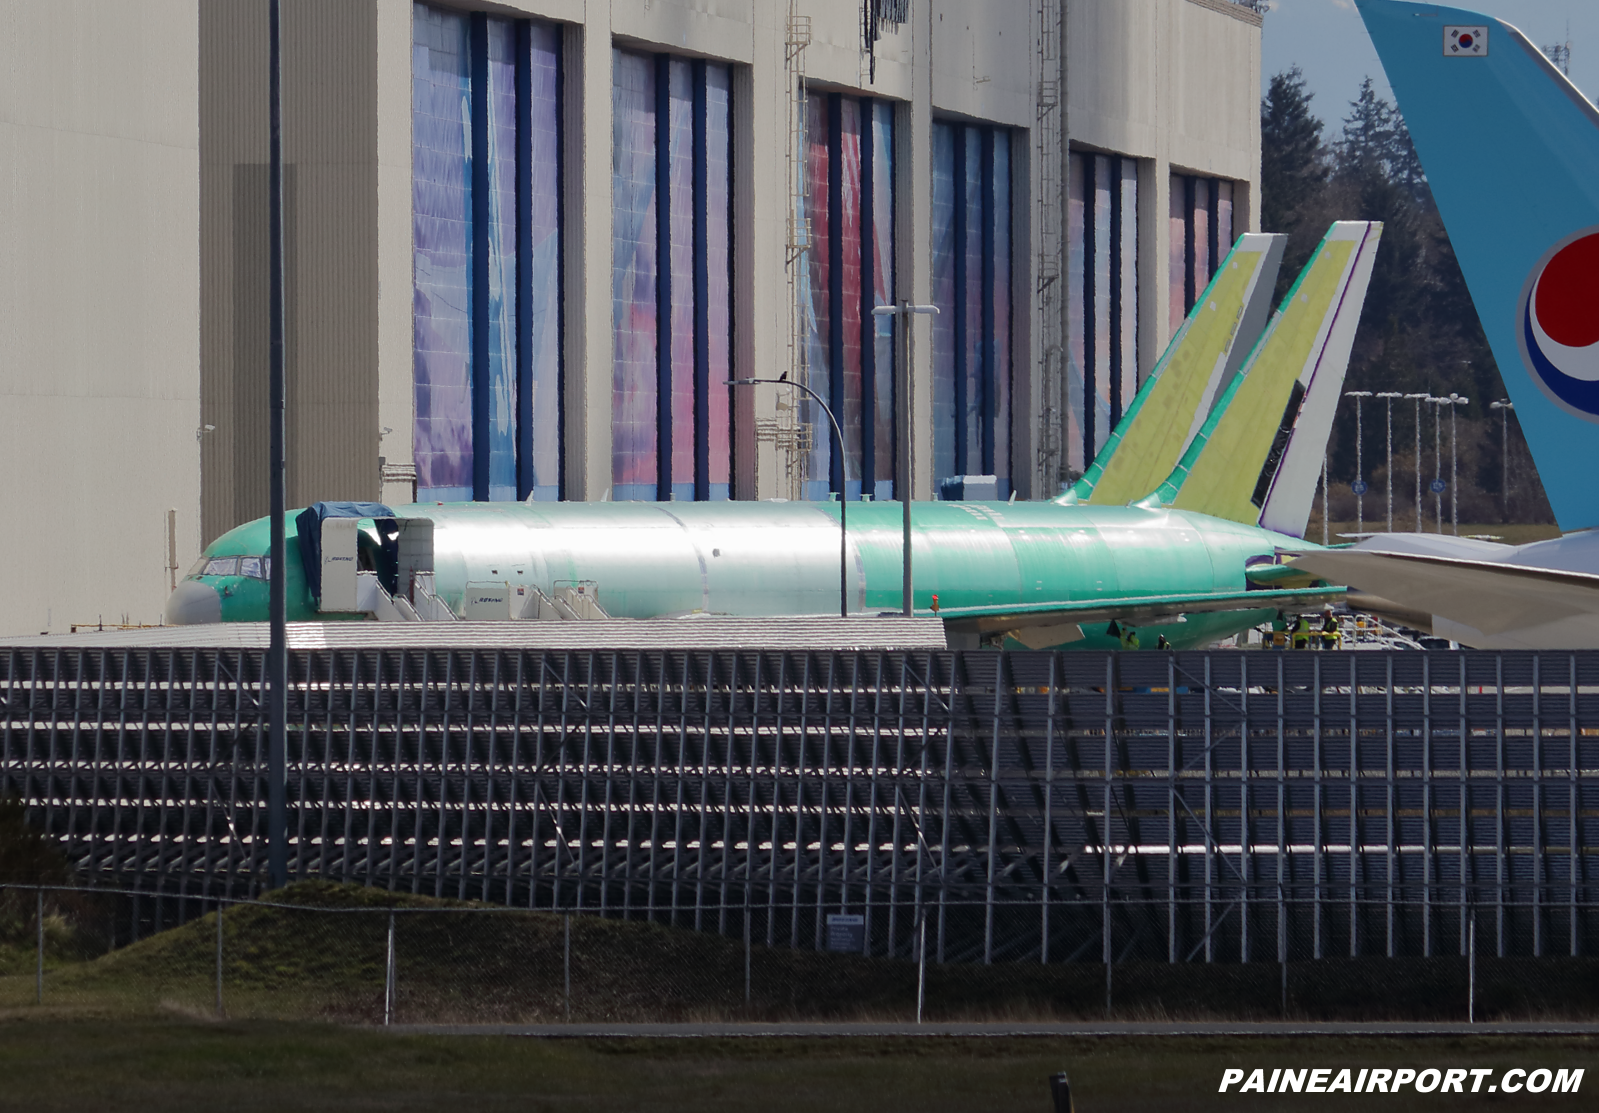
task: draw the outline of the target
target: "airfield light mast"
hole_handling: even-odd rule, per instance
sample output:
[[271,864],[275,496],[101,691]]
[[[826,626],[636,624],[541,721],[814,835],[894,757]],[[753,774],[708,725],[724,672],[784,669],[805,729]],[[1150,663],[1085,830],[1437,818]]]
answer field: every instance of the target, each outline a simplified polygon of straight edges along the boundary
[[1449,405],[1449,399],[1443,395],[1426,400],[1433,408],[1433,525],[1438,527],[1438,533],[1444,533],[1444,406]]
[[1345,391],[1345,397],[1355,398],[1357,426],[1356,449],[1356,481],[1354,485],[1357,502],[1357,532],[1364,532],[1363,517],[1364,496],[1366,489],[1363,468],[1363,442],[1362,403],[1364,399],[1373,397],[1373,391]]
[[1500,411],[1501,417],[1501,443],[1502,465],[1501,487],[1502,501],[1502,517],[1508,524],[1508,415],[1515,405],[1506,398],[1489,404],[1491,409]]
[[1393,528],[1393,455],[1392,402],[1394,398],[1404,398],[1401,392],[1388,391],[1375,393],[1375,397],[1386,401],[1386,479],[1387,501],[1387,531],[1391,533]]
[[281,94],[281,0],[269,0],[269,236],[270,248],[269,315],[270,324],[269,423],[270,546],[269,597],[270,638],[268,653],[268,872],[270,888],[283,888],[287,879],[286,750],[287,689],[285,515],[284,451],[285,447],[284,308]]
[[917,305],[902,300],[899,305],[882,305],[874,307],[873,316],[894,316],[902,319],[898,321],[900,363],[896,396],[899,411],[898,430],[898,481],[904,489],[895,491],[902,504],[903,552],[902,591],[902,611],[905,617],[912,617],[914,604],[912,568],[912,526],[911,503],[914,491],[912,441],[913,429],[911,395],[911,316],[918,314],[938,315],[939,311],[936,305]]
[[1448,398],[1451,410],[1451,478],[1450,483],[1452,528],[1454,535],[1458,536],[1458,519],[1457,414],[1459,406],[1469,404],[1470,398],[1452,392]]
[[1432,396],[1426,392],[1405,394],[1404,399],[1415,401],[1415,496],[1416,532],[1422,532],[1422,489],[1421,470],[1422,466],[1421,445],[1421,404]]

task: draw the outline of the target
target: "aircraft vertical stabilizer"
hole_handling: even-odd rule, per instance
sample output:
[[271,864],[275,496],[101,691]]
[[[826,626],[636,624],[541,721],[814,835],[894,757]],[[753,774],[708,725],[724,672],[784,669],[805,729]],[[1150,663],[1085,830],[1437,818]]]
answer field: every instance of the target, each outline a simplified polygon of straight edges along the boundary
[[1523,34],[1509,24],[1469,10],[1380,0],[1357,0],[1396,97],[1558,523],[1564,531],[1599,526],[1599,492],[1586,463],[1599,424],[1599,111]]
[[1302,535],[1381,235],[1381,223],[1353,221],[1333,224],[1290,290],[1240,373],[1235,376],[1179,464],[1150,500],[1182,509]]
[[[1343,293],[1333,303],[1322,324],[1322,333],[1300,380],[1305,392],[1272,476],[1263,469],[1252,499],[1261,508],[1258,524],[1264,528],[1299,537],[1304,535],[1322,468],[1382,230],[1380,222],[1367,225],[1361,243],[1345,276]],[[1355,223],[1345,226],[1351,241],[1363,226]],[[1264,503],[1258,502],[1261,483],[1267,484]],[[1273,463],[1268,453],[1267,468]]]
[[1146,496],[1164,480],[1205,421],[1219,392],[1238,370],[1266,321],[1287,237],[1280,234],[1249,233],[1240,236],[1092,464],[1064,501],[1119,506]]

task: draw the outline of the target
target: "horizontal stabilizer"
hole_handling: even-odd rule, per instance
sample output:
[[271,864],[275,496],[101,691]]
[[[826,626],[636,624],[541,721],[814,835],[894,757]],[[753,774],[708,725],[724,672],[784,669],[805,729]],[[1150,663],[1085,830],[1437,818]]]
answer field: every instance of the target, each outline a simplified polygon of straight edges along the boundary
[[1456,557],[1353,548],[1318,550],[1294,554],[1293,565],[1328,579],[1443,619],[1454,629],[1446,633],[1443,622],[1433,624],[1438,634],[1482,648],[1599,648],[1599,575]]

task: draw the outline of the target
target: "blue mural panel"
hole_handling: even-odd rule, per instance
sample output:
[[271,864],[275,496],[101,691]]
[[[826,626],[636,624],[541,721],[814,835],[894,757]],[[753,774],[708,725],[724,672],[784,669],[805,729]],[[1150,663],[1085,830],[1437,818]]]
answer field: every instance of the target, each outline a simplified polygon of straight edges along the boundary
[[964,423],[966,458],[956,464],[965,474],[983,474],[982,378],[985,373],[982,312],[983,294],[982,178],[981,133],[977,128],[967,127],[960,140],[965,146],[964,204],[965,208],[964,243],[956,248],[965,252],[964,289],[958,293],[962,299],[960,311],[965,319],[964,378],[958,385],[958,398],[961,409],[957,420]]
[[657,499],[657,408],[658,396],[656,334],[657,317],[655,95],[655,60],[618,50],[613,53],[613,341],[612,451],[613,497],[616,501]]
[[840,331],[842,358],[842,397],[832,397],[831,403],[842,430],[845,462],[844,467],[846,497],[859,498],[862,473],[862,403],[863,375],[862,286],[863,280],[861,140],[862,118],[860,100],[844,96],[840,100],[840,128],[833,152],[840,162],[840,210],[835,217],[839,225],[841,253],[840,272],[836,278],[841,287],[841,319],[834,324]]
[[1137,335],[1139,314],[1138,283],[1138,236],[1137,163],[1130,159],[1121,159],[1119,190],[1120,222],[1118,307],[1119,321],[1119,334],[1115,339],[1120,351],[1120,397],[1123,414],[1135,397],[1139,386]]
[[491,18],[487,22],[487,137],[489,201],[488,243],[489,419],[487,450],[490,454],[490,500],[516,501],[516,347],[515,324],[516,272],[516,49],[514,24]]
[[1091,393],[1085,379],[1084,321],[1085,299],[1085,225],[1087,221],[1086,194],[1090,187],[1085,174],[1092,164],[1092,156],[1072,155],[1069,166],[1067,240],[1068,345],[1066,439],[1067,466],[1073,475],[1080,475],[1091,462],[1091,455],[1085,456],[1084,445],[1086,434],[1084,426],[1085,396]]
[[561,450],[560,347],[560,200],[558,95],[560,32],[555,25],[535,23],[530,27],[530,171],[531,279],[525,286],[531,298],[532,334],[526,383],[531,392],[533,499],[552,502],[560,497]]
[[[803,202],[809,226],[807,262],[801,269],[802,281],[801,302],[805,309],[805,342],[808,368],[808,386],[823,398],[831,398],[831,356],[829,346],[832,326],[830,297],[831,265],[829,246],[830,225],[829,182],[831,151],[827,96],[820,94],[809,94],[806,105]],[[827,500],[830,490],[830,464],[833,435],[826,415],[807,395],[796,398],[813,437],[803,494],[810,500]]]
[[1111,178],[1112,160],[1104,156],[1091,156],[1094,186],[1090,203],[1095,232],[1093,257],[1089,262],[1093,269],[1093,303],[1091,316],[1085,326],[1093,330],[1094,395],[1091,401],[1095,408],[1092,446],[1085,446],[1085,452],[1091,460],[1103,446],[1112,430],[1111,393],[1112,367],[1110,354],[1112,346],[1111,310],[1111,257],[1116,246],[1112,241],[1112,185]]
[[[873,194],[871,200],[873,241],[869,248],[873,267],[874,305],[894,304],[897,297],[894,280],[894,162],[893,105],[874,101],[872,114]],[[896,432],[895,384],[897,380],[896,317],[873,317],[874,359],[875,498],[890,499],[895,498]]]
[[[934,123],[932,169],[932,296],[940,311],[933,321],[933,457],[935,482],[960,474],[982,474],[991,467],[1003,497],[1011,491],[1012,340],[1011,277],[1011,134],[1005,129]],[[1081,231],[1083,180],[1074,160],[1069,186],[1069,221],[1074,231]],[[1069,305],[1080,304],[1080,272],[1072,269]],[[1068,240],[1081,258],[1081,235]],[[1069,381],[1081,396],[1081,380]]]
[[694,498],[695,453],[694,390],[694,313],[693,68],[691,61],[673,58],[668,62],[668,134],[670,271],[671,319],[670,386],[669,411],[663,416],[672,426],[670,473],[672,498],[688,501]]
[[412,440],[420,499],[470,499],[472,492],[471,266],[472,219],[470,193],[470,110],[468,20],[464,15],[416,5],[413,14],[413,316],[415,421]]
[[932,232],[931,270],[933,304],[940,310],[932,320],[932,347],[933,472],[934,484],[956,474],[955,434],[956,394],[955,315],[957,311],[955,284],[955,155],[956,129],[951,125],[935,123],[933,130],[931,226]]
[[994,471],[999,481],[999,497],[1009,497],[1012,487],[1011,434],[1012,404],[1012,377],[1011,348],[1012,326],[1011,285],[1012,250],[1010,141],[1008,133],[1001,131],[995,135],[993,162],[993,312],[994,332],[991,348],[994,370],[994,413],[993,417]]
[[707,447],[709,496],[713,501],[730,498],[731,456],[731,392],[724,384],[732,377],[732,287],[731,70],[726,65],[706,65],[706,191],[708,280],[707,284],[708,412]]

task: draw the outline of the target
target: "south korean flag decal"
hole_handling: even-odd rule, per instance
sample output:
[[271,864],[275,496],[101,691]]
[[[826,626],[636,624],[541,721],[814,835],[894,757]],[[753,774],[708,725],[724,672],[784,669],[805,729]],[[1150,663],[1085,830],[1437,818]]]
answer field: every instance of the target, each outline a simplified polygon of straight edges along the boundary
[[1447,25],[1443,29],[1443,54],[1447,57],[1484,57],[1488,55],[1488,26],[1476,26]]

